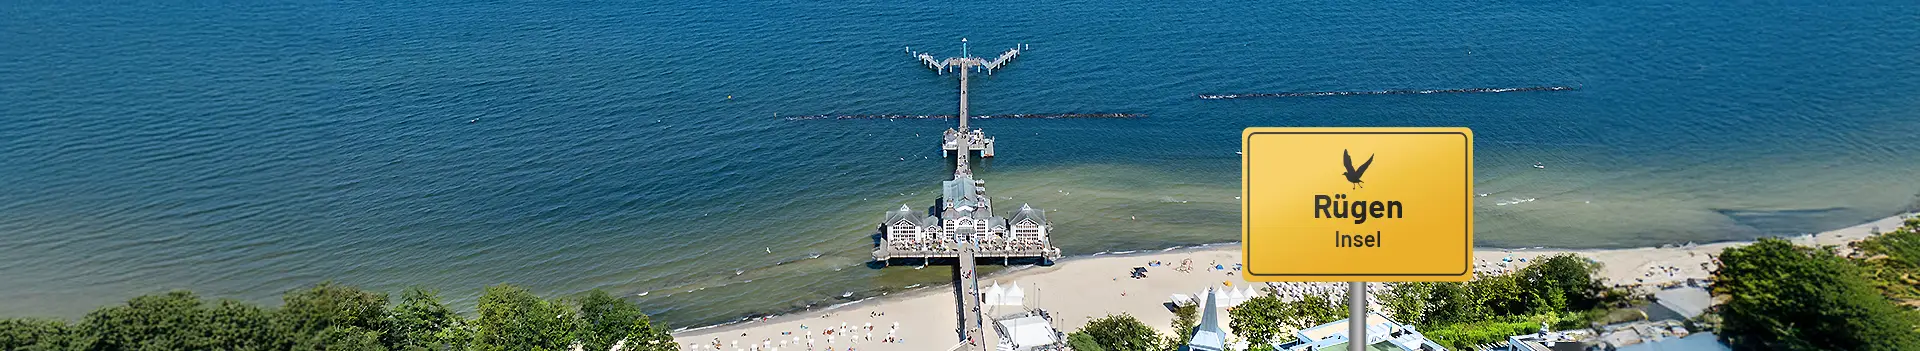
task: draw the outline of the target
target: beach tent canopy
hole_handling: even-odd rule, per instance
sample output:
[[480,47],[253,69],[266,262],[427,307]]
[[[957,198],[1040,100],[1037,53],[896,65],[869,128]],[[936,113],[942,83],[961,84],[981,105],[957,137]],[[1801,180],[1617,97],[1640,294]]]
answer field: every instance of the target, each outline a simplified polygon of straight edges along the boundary
[[1260,291],[1251,286],[1243,288],[1243,301],[1248,300],[1261,296],[1262,294]]
[[1019,306],[1024,305],[1024,291],[1015,283],[1010,287],[1002,289],[996,285],[993,289],[999,289],[997,295],[990,294],[985,301],[986,305],[1003,306]]
[[1006,320],[999,322],[1009,335],[1004,336],[1006,340],[1011,340],[1015,350],[1026,350],[1036,347],[1052,344],[1057,341],[1055,331],[1044,318],[1037,316],[1030,316]]
[[1004,289],[996,281],[991,287],[983,291],[983,300],[990,304],[994,301],[998,301],[1004,294]]
[[1194,304],[1193,298],[1187,295],[1183,294],[1171,294],[1169,301],[1177,305],[1181,305]]

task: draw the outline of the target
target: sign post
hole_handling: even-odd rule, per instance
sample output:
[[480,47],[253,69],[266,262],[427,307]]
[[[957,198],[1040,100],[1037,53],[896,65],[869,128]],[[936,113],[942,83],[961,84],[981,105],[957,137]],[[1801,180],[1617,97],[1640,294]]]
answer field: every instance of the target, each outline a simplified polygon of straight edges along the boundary
[[1243,131],[1242,241],[1244,277],[1250,281],[1284,282],[1348,282],[1348,348],[1357,351],[1366,347],[1366,282],[1467,281],[1472,277],[1473,217],[1472,131],[1466,128],[1249,128]]

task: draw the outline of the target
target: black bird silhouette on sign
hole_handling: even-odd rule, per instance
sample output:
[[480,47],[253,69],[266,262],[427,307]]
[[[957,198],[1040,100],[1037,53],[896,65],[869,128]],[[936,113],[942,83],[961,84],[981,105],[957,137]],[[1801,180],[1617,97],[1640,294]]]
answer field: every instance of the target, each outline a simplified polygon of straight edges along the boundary
[[1353,184],[1355,188],[1364,187],[1364,183],[1361,178],[1373,160],[1373,155],[1370,155],[1367,161],[1356,168],[1353,165],[1351,157],[1347,150],[1343,150],[1343,160],[1346,171],[1343,174],[1349,182]]

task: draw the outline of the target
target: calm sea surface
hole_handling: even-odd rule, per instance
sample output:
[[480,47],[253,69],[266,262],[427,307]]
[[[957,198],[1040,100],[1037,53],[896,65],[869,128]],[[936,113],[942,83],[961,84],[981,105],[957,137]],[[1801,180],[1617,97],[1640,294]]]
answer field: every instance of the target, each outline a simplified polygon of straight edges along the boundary
[[[1096,112],[1146,114],[1144,119],[981,120],[976,123],[998,138],[999,157],[976,167],[993,195],[1053,210],[1057,241],[1071,256],[1236,240],[1239,131],[1248,126],[1469,126],[1476,131],[1479,244],[1504,247],[1611,247],[1733,240],[1811,232],[1850,225],[1912,208],[1920,179],[1920,4],[1743,4],[1427,1],[1211,4],[1203,7],[1148,1],[962,5],[952,2],[795,4],[568,2],[177,1],[123,3],[23,0],[0,7],[0,315],[71,317],[136,295],[183,288],[214,296],[275,303],[282,292],[328,279],[393,293],[415,284],[438,289],[465,307],[485,285],[514,282],[555,297],[598,288],[632,297],[675,326],[699,325],[867,297],[945,278],[945,270],[867,269],[870,231],[886,209],[930,203],[946,171],[933,138],[950,120],[785,120],[807,114],[952,114],[956,81],[919,67],[902,48],[957,55],[961,36],[983,57],[1024,42],[1033,48],[1005,70],[974,80],[973,110],[982,114]],[[1198,94],[1524,87],[1569,86],[1573,91],[1200,100]]]

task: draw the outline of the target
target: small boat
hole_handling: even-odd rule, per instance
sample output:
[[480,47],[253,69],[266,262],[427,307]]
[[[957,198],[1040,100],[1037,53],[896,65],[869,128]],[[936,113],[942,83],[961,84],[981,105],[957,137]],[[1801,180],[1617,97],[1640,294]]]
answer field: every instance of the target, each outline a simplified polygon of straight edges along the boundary
[[646,296],[650,294],[650,291],[647,291],[639,293],[635,296],[639,296],[643,297]]
[[1543,169],[1547,168],[1542,163],[1537,162],[1531,166],[1534,168],[1539,169]]
[[850,292],[846,292],[841,295],[842,298],[850,298],[852,295],[852,293]]

